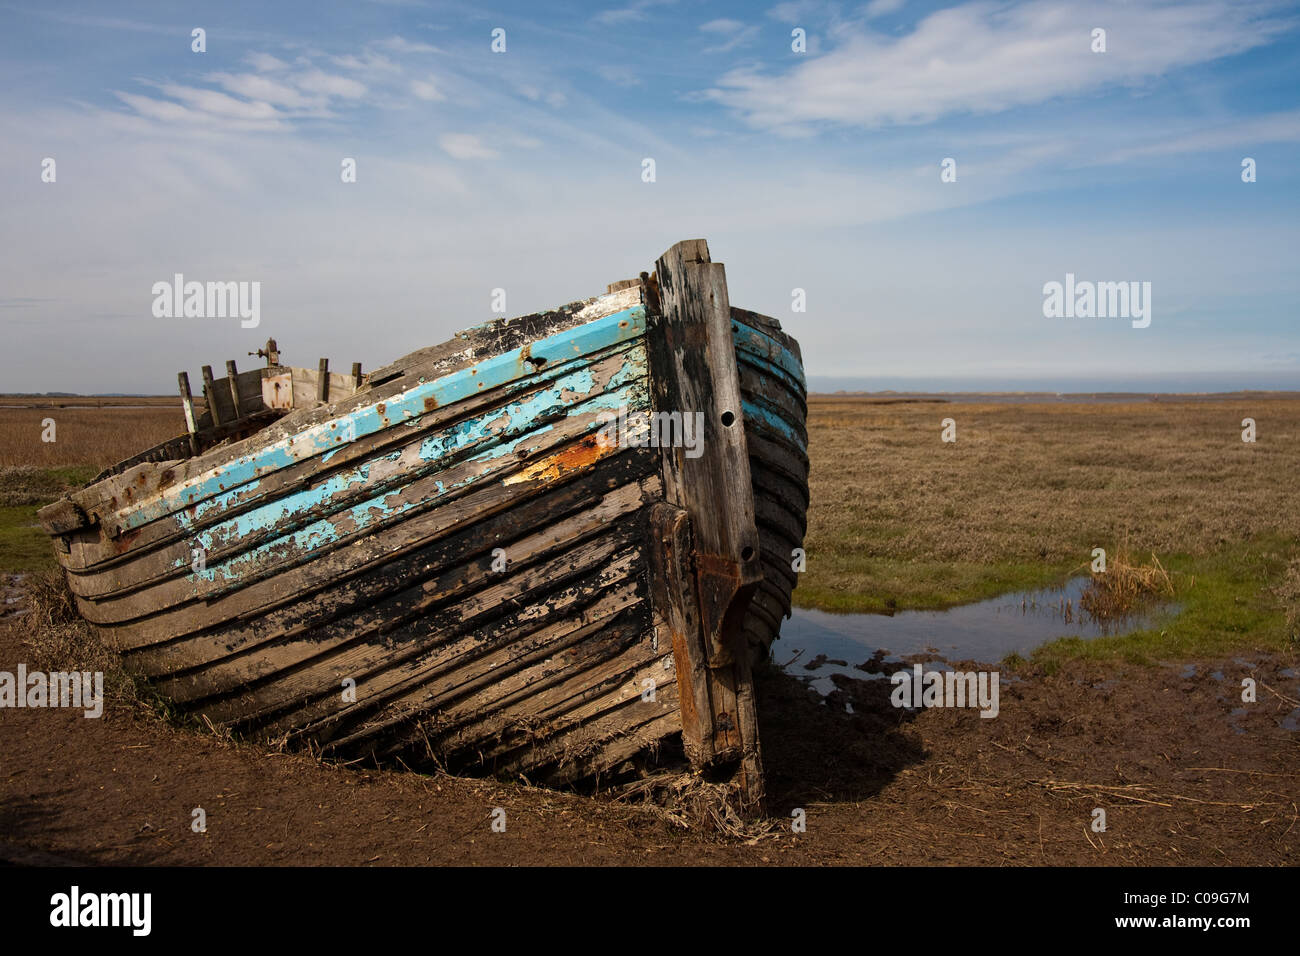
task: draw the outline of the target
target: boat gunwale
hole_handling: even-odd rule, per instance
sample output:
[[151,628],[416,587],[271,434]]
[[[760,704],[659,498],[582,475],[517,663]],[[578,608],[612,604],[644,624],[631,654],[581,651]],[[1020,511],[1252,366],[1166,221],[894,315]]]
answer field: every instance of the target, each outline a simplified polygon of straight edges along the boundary
[[[220,471],[239,459],[262,453],[271,453],[279,446],[288,446],[337,419],[386,404],[406,394],[428,388],[477,364],[499,361],[508,356],[518,356],[521,372],[492,386],[495,390],[541,372],[538,368],[523,371],[523,354],[537,348],[535,343],[495,352],[476,353],[471,345],[457,354],[460,363],[430,379],[421,373],[433,371],[418,365],[382,382],[382,390],[364,389],[336,403],[295,410],[233,445],[220,445],[191,458],[162,462],[146,461],[73,493],[41,511],[47,511],[68,500],[95,517],[104,530],[109,532],[114,518],[141,515],[151,501],[179,497],[179,490],[204,482],[219,485]],[[571,304],[583,307],[568,313],[569,305],[553,312],[500,320],[485,327],[499,330],[510,323],[557,315],[547,337],[556,341],[572,331],[611,320],[626,311],[633,322],[616,339],[623,342],[644,335],[645,313],[639,297],[622,291]],[[174,470],[178,464],[195,473],[158,490],[154,495],[110,511],[96,506],[113,499],[118,488],[128,488],[144,475]],[[135,517],[121,531],[135,530],[152,520],[158,520],[275,472],[298,462],[293,460],[227,487],[209,488],[206,494],[177,502],[174,507],[146,520]],[[344,445],[320,447],[298,460],[309,462]],[[374,431],[397,427],[402,420],[389,422]]]

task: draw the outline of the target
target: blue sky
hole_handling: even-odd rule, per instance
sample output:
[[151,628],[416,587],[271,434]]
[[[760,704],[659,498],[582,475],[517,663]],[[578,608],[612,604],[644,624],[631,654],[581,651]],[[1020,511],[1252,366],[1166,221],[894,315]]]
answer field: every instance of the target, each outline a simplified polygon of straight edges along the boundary
[[[1294,5],[1196,0],[1180,3],[723,3],[634,0],[629,4],[223,3],[0,3],[0,316],[8,334],[0,362],[0,391],[170,391],[177,370],[241,359],[273,334],[290,364],[377,365],[491,317],[491,290],[504,287],[511,316],[585,297],[641,270],[675,240],[703,236],[727,267],[732,302],[776,316],[801,342],[813,382],[864,387],[1299,388],[1300,12]],[[261,281],[261,326],[244,330],[236,319],[154,319],[151,286],[180,272],[188,279]],[[1069,273],[1088,280],[1152,282],[1152,325],[1136,330],[1123,318],[1045,319],[1042,286]],[[357,183],[340,182],[342,158],[357,159]],[[1241,182],[1242,157],[1257,161],[1257,182]],[[205,28],[207,52],[191,52],[192,28]],[[43,158],[57,160],[57,182],[41,182]],[[792,289],[806,290],[807,312],[791,312]],[[1093,29],[1106,29],[1106,53],[1091,51]],[[957,181],[941,182],[940,163],[956,160]],[[506,52],[491,51],[493,29],[506,30]],[[794,27],[807,34],[806,53],[791,50]],[[656,181],[641,181],[644,158],[655,159]]]

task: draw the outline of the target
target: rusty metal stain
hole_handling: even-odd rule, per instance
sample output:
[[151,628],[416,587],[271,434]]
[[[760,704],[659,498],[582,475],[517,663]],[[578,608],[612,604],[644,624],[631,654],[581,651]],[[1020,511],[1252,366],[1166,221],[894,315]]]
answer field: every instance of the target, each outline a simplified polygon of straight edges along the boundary
[[540,460],[503,479],[503,486],[532,481],[555,482],[565,476],[588,467],[610,453],[617,450],[617,446],[607,446],[600,442],[598,435],[588,435],[558,452]]
[[264,404],[268,407],[274,409],[289,410],[293,408],[292,393],[292,372],[285,372],[280,374],[270,375],[265,375],[262,380],[262,395]]

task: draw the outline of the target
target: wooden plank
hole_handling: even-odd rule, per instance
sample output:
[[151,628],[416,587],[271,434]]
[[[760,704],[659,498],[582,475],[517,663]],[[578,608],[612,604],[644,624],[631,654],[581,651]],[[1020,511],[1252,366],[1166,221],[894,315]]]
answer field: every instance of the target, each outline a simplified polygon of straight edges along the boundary
[[181,371],[178,375],[178,383],[188,432],[191,454],[198,455],[199,449],[197,436],[198,426],[187,372]]
[[[572,615],[558,616],[554,622],[521,636],[505,634],[491,654],[479,656],[464,668],[459,658],[424,682],[409,681],[401,698],[386,702],[382,713],[349,735],[350,744],[367,737],[393,737],[389,730],[420,717],[426,720],[424,732],[435,751],[450,756],[467,749],[485,753],[506,748],[504,739],[512,728],[549,719],[545,711],[558,699],[572,700],[575,705],[603,691],[620,654],[631,647],[648,654],[648,642],[640,639],[644,631],[644,604],[633,582],[615,581],[598,600]],[[394,740],[389,750],[401,749],[401,740]]]
[[[74,573],[94,573],[137,560],[149,549],[169,542],[180,547],[172,558],[186,554],[193,534],[212,524],[244,514],[286,490],[300,487],[318,473],[326,472],[319,457],[300,456],[290,465],[278,469],[245,486],[227,488],[220,509],[199,505],[183,524],[166,518],[145,524],[132,533],[126,552],[117,540],[96,536],[79,541],[66,565]],[[645,353],[641,343],[622,343],[566,364],[551,365],[543,372],[497,390],[479,392],[460,402],[435,408],[400,428],[385,428],[340,445],[331,454],[327,469],[333,473],[383,453],[437,433],[444,425],[500,405],[530,400],[546,389],[564,391],[557,383],[589,362],[594,376],[601,377],[607,368],[623,369],[629,352]],[[252,400],[261,406],[261,369],[240,377],[254,376]],[[166,470],[156,476],[157,482],[182,480],[182,469]],[[158,491],[146,483],[139,486],[138,498]],[[146,475],[136,473],[137,484]]]
[[[502,607],[524,606],[552,590],[558,592],[568,578],[601,561],[611,561],[615,549],[626,542],[611,534],[593,543],[583,540],[602,527],[594,522],[603,518],[606,524],[623,508],[628,495],[616,495],[594,512],[581,514],[556,530],[558,541],[549,546],[542,533],[511,547],[512,563],[517,560],[521,570],[508,575],[490,570],[490,562],[476,554],[463,557],[460,564],[441,569],[441,573],[394,595],[386,596],[346,618],[299,630],[269,642],[257,636],[226,652],[230,655],[194,674],[189,687],[167,692],[182,702],[224,692],[283,670],[284,693],[263,696],[288,700],[312,682],[310,677],[292,670],[307,660],[319,660],[329,653],[356,645],[360,655],[338,659],[346,674],[356,675],[379,663],[390,666],[398,661],[393,645],[399,639],[413,654],[419,647],[418,635],[441,631],[449,639],[477,615]],[[388,581],[371,580],[373,594]],[[247,651],[262,646],[264,653],[250,656]],[[555,557],[556,544],[565,548]],[[475,640],[485,643],[481,633]]]
[[[411,615],[423,613],[455,585],[457,578],[434,584],[433,578],[464,562],[476,561],[477,570],[461,572],[466,585],[484,579],[491,547],[532,548],[540,555],[543,546],[519,529],[545,528],[548,517],[556,526],[578,513],[609,523],[631,512],[661,488],[657,475],[648,476],[647,462],[631,456],[639,450],[629,450],[582,478],[542,495],[516,498],[503,510],[497,486],[448,506],[456,515],[440,511],[412,519],[408,530],[421,541],[417,547],[400,548],[397,535],[390,536],[387,549],[374,549],[371,561],[359,567],[342,567],[342,560],[356,558],[348,552],[323,559],[327,567],[307,582],[301,578],[281,582],[285,588],[298,587],[296,602],[248,615],[233,613],[228,621],[202,633],[136,649],[129,654],[130,666],[153,678],[193,669],[220,690],[225,675],[213,672],[241,658],[256,658],[264,646],[326,640],[334,629],[356,636],[381,633],[384,622],[395,628]],[[256,665],[245,663],[241,680],[257,676],[246,669]],[[551,535],[553,545],[560,545],[564,536]],[[411,588],[414,597],[400,596]]]
[[672,647],[680,693],[680,703],[684,750],[694,766],[710,765],[717,756],[706,656],[697,624],[698,606],[691,563],[693,551],[688,514],[685,510],[661,501],[650,511],[651,601],[662,620],[660,645]]
[[742,405],[732,333],[724,266],[711,263],[704,240],[688,240],[674,245],[656,263],[663,314],[655,320],[655,334],[649,337],[653,403],[656,412],[704,413],[703,454],[690,458],[682,446],[663,449],[666,499],[690,513],[697,552],[697,587],[710,667],[730,664],[733,648],[728,638],[740,632],[735,614],[742,614],[753,586],[761,577],[758,534],[755,523]]
[[228,360],[225,362],[233,412],[235,420],[242,417],[237,367],[235,360]]
[[[684,742],[697,769],[729,770],[737,788],[736,807],[741,813],[761,812],[763,796],[762,768],[745,623],[752,597],[762,577],[761,540],[756,522],[743,403],[724,266],[712,263],[704,240],[690,240],[673,245],[656,263],[657,304],[647,338],[652,384],[652,409],[657,413],[703,414],[703,445],[689,456],[685,447],[661,447],[666,502],[688,514],[694,561],[694,587],[682,587],[682,574],[665,565],[668,580],[675,579],[676,595],[661,584],[659,607],[682,631],[680,656],[674,643],[679,676]],[[660,511],[660,533],[674,541],[668,552],[679,552],[686,534],[673,514]],[[697,613],[693,622],[689,613],[692,603]],[[683,559],[670,554],[679,569]]]
[[[171,606],[185,597],[241,585],[240,581],[264,564],[290,556],[298,549],[291,544],[310,526],[319,530],[316,548],[332,546],[338,535],[383,522],[389,516],[461,493],[469,484],[487,482],[495,471],[512,483],[525,480],[553,464],[570,471],[586,450],[594,461],[620,449],[599,447],[593,434],[601,425],[600,415],[615,401],[637,408],[648,399],[640,382],[626,383],[609,395],[604,388],[626,365],[615,360],[577,373],[529,399],[505,409],[495,408],[460,423],[453,435],[443,436],[407,427],[401,434],[407,445],[323,478],[286,487],[286,493],[220,523],[191,524],[185,536],[152,553],[144,551],[132,561],[99,572],[74,575],[69,583],[75,595],[99,600],[101,609],[115,603]],[[205,549],[207,567],[214,573],[196,581],[183,558],[196,540]],[[558,460],[545,456],[568,439],[589,439],[588,443]],[[142,592],[170,581],[172,597],[151,602]],[[97,624],[125,618],[99,617]],[[567,408],[557,402],[565,397],[573,404]]]
[[322,402],[328,402],[329,398],[330,375],[329,374],[329,362],[328,358],[321,357],[319,361],[319,369],[317,381],[317,399]]
[[[627,304],[624,295],[636,295],[636,304],[591,318],[581,326],[537,331],[537,337],[512,350],[496,351],[476,362],[459,352],[445,373],[413,374],[387,385],[383,391],[365,390],[334,407],[316,404],[316,373],[288,368],[259,369],[259,400],[269,408],[291,409],[297,400],[303,407],[233,448],[216,448],[178,468],[159,468],[145,464],[70,495],[85,511],[103,516],[102,524],[111,536],[136,529],[164,515],[174,515],[204,501],[261,481],[293,460],[336,452],[342,445],[338,429],[345,427],[354,440],[378,430],[394,429],[441,406],[452,404],[476,394],[537,379],[539,359],[547,358],[546,367],[584,360],[585,356],[643,337],[645,324],[638,293],[632,292],[599,299],[598,307]],[[518,337],[519,330],[514,327],[499,334],[513,343]],[[129,486],[135,495],[128,500],[122,493]]]
[[213,425],[218,426],[222,425],[222,418],[218,406],[212,367],[204,364],[201,369],[205,402]]

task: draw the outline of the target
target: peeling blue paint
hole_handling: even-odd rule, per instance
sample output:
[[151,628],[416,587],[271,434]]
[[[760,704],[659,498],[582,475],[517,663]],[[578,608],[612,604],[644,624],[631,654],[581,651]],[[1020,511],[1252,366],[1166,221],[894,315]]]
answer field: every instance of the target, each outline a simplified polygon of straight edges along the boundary
[[784,418],[764,405],[746,400],[742,404],[746,424],[755,423],[772,430],[786,438],[797,447],[806,451],[806,442]]
[[[427,402],[440,408],[486,390],[530,378],[542,382],[553,374],[552,369],[608,347],[640,338],[645,332],[644,306],[638,305],[538,340],[527,346],[497,355],[429,382],[423,382],[385,401],[363,406],[343,416],[301,431],[280,441],[164,491],[153,498],[123,510],[106,523],[133,529],[224,493],[227,504],[250,497],[248,485],[266,474],[341,447],[347,442],[424,414]],[[548,372],[538,373],[524,357],[525,348],[535,363],[544,359]],[[206,511],[219,507],[212,503]]]
[[[332,515],[315,520],[297,529],[283,533],[225,561],[208,566],[203,572],[191,572],[188,578],[195,587],[195,592],[210,596],[234,589],[247,582],[250,576],[267,565],[300,564],[310,559],[313,551],[348,537],[374,533],[377,527],[416,509],[423,510],[433,501],[461,488],[495,478],[499,470],[471,474],[457,482],[447,483],[439,479],[433,480],[436,491],[416,501],[398,501],[410,480],[400,487],[382,492]],[[601,424],[595,417],[596,411],[625,406],[632,410],[649,408],[648,380],[644,374],[615,391],[603,393],[569,408],[568,416],[591,415],[593,419],[582,434],[593,433]],[[504,431],[491,446],[465,460],[472,464],[486,464],[509,458],[521,446],[553,430],[550,424],[507,437]],[[257,510],[268,516],[283,513],[301,513],[311,506],[300,507],[298,499],[315,500],[317,489],[309,489]],[[219,536],[218,525],[199,540],[211,540]],[[489,421],[500,418],[501,408],[482,417]],[[266,529],[265,517],[253,520],[254,525]],[[354,526],[341,532],[338,525],[347,523],[345,516]],[[642,363],[644,369],[644,348],[638,347]],[[202,580],[215,587],[199,587]]]
[[784,373],[806,393],[806,380],[802,363],[792,352],[774,338],[741,323],[733,321],[733,340],[741,359],[748,361],[765,371]]
[[[355,487],[370,484],[375,466],[387,463],[392,479],[404,485],[446,466],[449,459],[489,440],[499,449],[502,439],[530,432],[538,420],[563,412],[602,410],[627,398],[624,387],[586,400],[581,396],[597,387],[593,372],[585,367],[559,378],[544,391],[464,420],[422,440],[411,461],[409,452],[394,451],[377,457],[219,523],[196,536],[195,540],[208,551],[219,550],[247,536],[268,531],[299,515],[321,507]],[[635,345],[624,354],[623,363],[615,376],[627,383],[641,381],[645,378],[646,356],[644,346]],[[183,514],[178,519],[188,526],[189,517]]]

